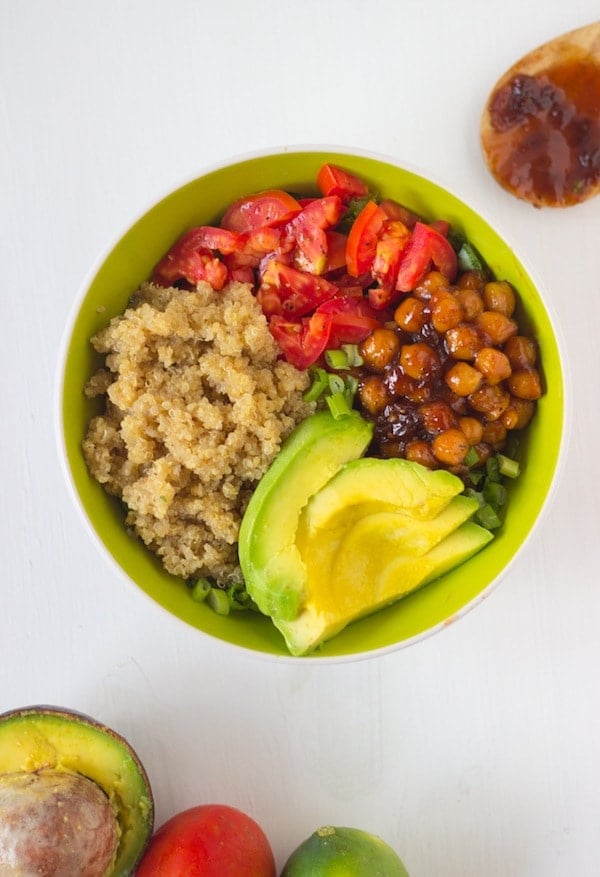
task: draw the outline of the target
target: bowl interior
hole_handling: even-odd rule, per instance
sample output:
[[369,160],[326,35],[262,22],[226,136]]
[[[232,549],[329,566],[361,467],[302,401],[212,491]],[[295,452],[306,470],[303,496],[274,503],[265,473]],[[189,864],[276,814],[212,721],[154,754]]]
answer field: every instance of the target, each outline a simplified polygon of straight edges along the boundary
[[335,162],[357,173],[384,196],[394,198],[428,218],[445,218],[477,247],[496,276],[514,283],[520,297],[519,323],[538,339],[546,391],[520,448],[522,474],[511,486],[505,523],[492,542],[481,553],[452,572],[390,608],[352,625],[317,651],[314,659],[342,659],[408,644],[457,617],[486,593],[525,542],[549,494],[559,457],[564,421],[564,390],[561,358],[552,324],[537,287],[509,245],[478,214],[445,189],[415,173],[376,157],[335,151],[303,151],[255,156],[214,170],[180,187],[151,208],[128,230],[108,254],[85,289],[68,336],[62,379],[59,418],[68,473],[77,498],[97,537],[126,575],[166,610],[205,633],[241,647],[274,656],[288,657],[282,639],[269,620],[251,612],[220,617],[207,606],[193,602],[184,583],[167,574],[146,548],[126,531],[122,507],[89,475],[80,447],[90,417],[99,409],[83,394],[83,385],[100,363],[88,340],[112,317],[123,312],[132,293],[150,274],[156,262],[185,230],[194,225],[216,223],[230,201],[249,193],[275,187],[302,193],[313,191],[317,172],[323,161]]

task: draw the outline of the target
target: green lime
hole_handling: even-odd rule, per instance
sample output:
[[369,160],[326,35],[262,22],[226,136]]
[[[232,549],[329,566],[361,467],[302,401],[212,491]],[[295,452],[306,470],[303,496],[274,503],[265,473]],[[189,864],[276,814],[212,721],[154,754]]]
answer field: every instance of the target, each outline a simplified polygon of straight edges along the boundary
[[376,835],[354,828],[325,826],[318,829],[295,849],[284,866],[281,877],[410,877],[399,857],[389,845]]

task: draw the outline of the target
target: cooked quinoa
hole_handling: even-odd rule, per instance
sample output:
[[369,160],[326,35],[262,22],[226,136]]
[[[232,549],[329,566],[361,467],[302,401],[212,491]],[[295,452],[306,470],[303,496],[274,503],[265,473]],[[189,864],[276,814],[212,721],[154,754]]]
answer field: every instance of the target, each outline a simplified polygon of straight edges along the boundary
[[105,412],[90,421],[82,448],[90,472],[107,490],[125,501],[126,522],[159,557],[169,572],[182,578],[207,577],[222,585],[242,581],[237,552],[238,529],[250,495],[293,427],[314,410],[302,397],[310,382],[307,374],[281,359],[278,347],[249,285],[235,282],[217,293],[206,283],[191,291],[145,284],[135,293],[125,314],[115,318],[91,340],[94,348],[105,357],[105,365],[88,382],[84,391],[90,397],[102,396],[105,400]]

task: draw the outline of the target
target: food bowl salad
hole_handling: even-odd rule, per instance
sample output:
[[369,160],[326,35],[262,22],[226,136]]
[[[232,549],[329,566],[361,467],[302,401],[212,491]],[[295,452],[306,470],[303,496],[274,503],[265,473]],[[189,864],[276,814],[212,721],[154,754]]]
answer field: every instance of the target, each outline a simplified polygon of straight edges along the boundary
[[[63,436],[69,475],[88,520],[122,570],[165,608],[206,633],[265,654],[338,659],[388,650],[435,631],[481,598],[521,548],[546,501],[559,457],[563,417],[562,367],[554,331],[538,291],[509,246],[474,211],[435,183],[378,157],[331,151],[304,150],[250,157],[216,169],[181,187],[146,213],[108,254],[84,292],[67,345],[62,393]],[[85,388],[68,377],[85,374]]]

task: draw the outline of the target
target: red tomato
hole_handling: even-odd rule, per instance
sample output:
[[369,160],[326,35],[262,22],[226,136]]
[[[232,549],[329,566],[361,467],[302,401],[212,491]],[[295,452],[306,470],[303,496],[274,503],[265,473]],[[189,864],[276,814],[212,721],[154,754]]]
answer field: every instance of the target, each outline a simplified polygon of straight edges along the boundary
[[227,209],[220,223],[221,227],[239,233],[249,232],[260,228],[289,220],[301,210],[301,206],[292,195],[282,190],[273,189],[261,192],[238,199]]
[[326,231],[327,249],[327,254],[325,268],[323,273],[327,274],[332,271],[335,271],[346,266],[346,253],[347,235],[337,231],[331,230]]
[[402,221],[407,227],[412,229],[420,217],[409,209],[392,199],[383,199],[380,203],[380,207],[384,210],[389,219]]
[[326,347],[330,349],[338,348],[343,344],[357,344],[364,340],[370,333],[374,329],[381,325],[380,321],[367,300],[361,296],[340,295],[325,302],[317,308],[317,313],[331,316],[331,328]]
[[326,163],[321,166],[317,176],[317,184],[323,195],[338,195],[343,201],[347,201],[354,197],[363,197],[367,196],[369,191],[367,185],[355,175],[337,166]]
[[294,262],[297,268],[312,274],[322,274],[326,267],[328,242],[326,231],[337,225],[340,219],[343,208],[341,200],[336,196],[330,196],[319,199],[313,199],[292,219],[287,223],[283,233],[285,238],[295,244]]
[[306,369],[317,361],[325,350],[329,340],[332,322],[332,315],[316,312],[310,317],[306,317],[301,320],[289,320],[285,317],[277,315],[272,316],[269,322],[269,327],[274,337],[278,343],[286,360],[300,369]]
[[356,218],[349,232],[346,251],[346,257],[348,273],[356,277],[370,270],[374,258],[378,236],[387,217],[386,213],[373,201],[369,201]]
[[182,812],[169,820],[157,830],[136,872],[137,877],[275,877],[276,873],[273,854],[267,837],[255,821],[237,809],[224,805],[201,805]]
[[211,249],[200,245],[198,241],[198,229],[193,229],[183,235],[155,267],[152,280],[160,285],[168,286],[183,280],[194,286],[201,281],[206,281],[216,290],[222,289],[227,279],[227,266],[215,256]]
[[266,293],[265,287],[274,287],[277,291],[278,297],[283,310],[290,316],[299,317],[310,313],[321,303],[337,294],[338,290],[337,286],[323,278],[302,272],[288,265],[273,259],[267,263],[262,276],[261,290],[261,299]]
[[410,241],[403,254],[397,278],[396,289],[402,292],[408,292],[413,290],[418,282],[427,271],[431,263],[451,282],[455,279],[457,271],[457,259],[455,251],[445,236],[437,229],[417,221]]
[[408,227],[400,220],[389,220],[384,223],[377,245],[371,271],[373,277],[377,280],[379,285],[369,289],[369,300],[372,306],[378,309],[387,307],[397,295],[396,288],[397,278],[402,256],[411,239],[411,233]]

